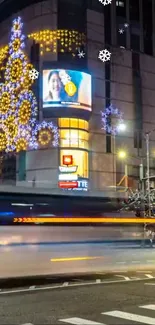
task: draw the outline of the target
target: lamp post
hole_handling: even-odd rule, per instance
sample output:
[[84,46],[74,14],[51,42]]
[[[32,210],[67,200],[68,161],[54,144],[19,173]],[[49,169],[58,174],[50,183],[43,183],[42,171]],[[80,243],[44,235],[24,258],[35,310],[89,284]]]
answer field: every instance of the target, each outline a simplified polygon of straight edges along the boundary
[[150,191],[150,135],[155,131],[155,127],[154,129],[150,131],[145,133],[146,146],[146,150],[147,166],[147,186],[148,202],[148,207],[149,217],[151,217],[151,211],[150,206],[151,202]]
[[[124,175],[123,177],[125,181],[125,187],[128,188],[128,166],[125,162]],[[127,158],[127,154],[124,150],[120,150],[118,153],[118,155],[119,159],[124,160]],[[125,175],[125,179],[124,177]]]
[[[114,185],[116,186],[116,170],[115,163],[116,147],[116,136],[114,133],[113,138],[113,175],[115,175],[113,178]],[[126,129],[126,124],[122,122],[118,124],[117,127],[117,132],[118,134],[124,132]]]
[[151,213],[150,204],[151,203],[150,196],[150,133],[146,133],[145,137],[146,139],[146,150],[147,166],[147,186],[148,202],[148,206],[149,218],[151,217]]

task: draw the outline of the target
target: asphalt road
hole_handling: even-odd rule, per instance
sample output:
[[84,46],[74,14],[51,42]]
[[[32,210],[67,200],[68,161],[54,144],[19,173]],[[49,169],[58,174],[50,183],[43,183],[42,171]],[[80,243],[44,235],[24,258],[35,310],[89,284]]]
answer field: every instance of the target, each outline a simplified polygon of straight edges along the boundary
[[68,274],[90,272],[99,272],[117,270],[129,270],[139,268],[155,269],[155,248],[140,248],[136,246],[123,246],[115,245],[111,246],[102,244],[81,244],[77,245],[73,244],[59,245],[44,245],[36,246],[38,245],[14,246],[0,246],[0,254],[2,263],[0,263],[0,278],[23,276],[42,275],[51,274],[49,275]]
[[105,284],[75,287],[65,287],[58,289],[19,293],[9,294],[2,295],[0,292],[0,324],[52,324],[59,324],[100,325],[98,324],[117,325],[150,324],[155,325],[155,295],[154,290],[155,282],[147,280],[143,281]]
[[119,240],[140,239],[142,234],[143,225],[139,225],[117,226],[114,225],[105,227],[101,226],[92,227],[94,226],[81,226],[83,227],[75,226],[77,227],[65,226],[19,226],[0,226],[0,245],[27,244],[49,243],[76,242],[83,242],[111,240]]

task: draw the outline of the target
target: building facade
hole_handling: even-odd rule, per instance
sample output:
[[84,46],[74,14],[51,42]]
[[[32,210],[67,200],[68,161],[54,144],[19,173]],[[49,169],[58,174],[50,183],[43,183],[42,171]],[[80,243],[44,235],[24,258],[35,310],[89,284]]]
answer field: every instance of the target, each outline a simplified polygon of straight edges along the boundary
[[[0,5],[0,55],[2,55],[5,46],[8,42],[8,36],[12,20],[18,16],[22,17],[24,24],[24,31],[27,36],[26,50],[32,63],[39,72],[40,76],[33,89],[37,97],[39,110],[38,118],[51,120],[58,125],[60,138],[59,147],[50,149],[46,148],[19,154],[17,161],[16,183],[26,186],[49,187],[54,190],[61,186],[67,179],[65,175],[60,175],[61,167],[65,167],[63,159],[68,156],[73,159],[68,167],[77,166],[77,178],[69,175],[68,180],[78,182],[78,189],[104,190],[108,186],[124,185],[121,181],[124,175],[128,176],[128,181],[125,185],[136,187],[139,176],[139,165],[143,163],[145,175],[146,158],[145,132],[155,129],[155,18],[155,4],[153,0],[127,0],[117,1],[113,0],[111,5],[104,6],[97,0],[49,0],[40,2],[27,0],[21,3],[11,0],[5,0]],[[72,109],[68,109],[65,99],[64,106],[58,109],[56,105],[49,108],[43,104],[43,80],[48,70],[60,70],[77,72],[76,77],[81,74],[86,81],[82,86],[81,92],[85,99],[86,106],[82,109],[76,105]],[[117,107],[123,114],[123,118],[126,125],[126,131],[113,136],[102,129],[101,112],[112,104]],[[154,174],[155,133],[152,132],[150,139],[150,155],[151,173]],[[108,49],[111,53],[111,61],[103,62],[98,58],[99,50]],[[5,159],[2,174],[3,179],[7,179],[8,167]],[[125,151],[125,159],[120,160],[118,152]],[[84,57],[79,58],[79,50],[85,53]],[[108,123],[114,123],[112,115]],[[123,28],[123,33],[119,32]]]

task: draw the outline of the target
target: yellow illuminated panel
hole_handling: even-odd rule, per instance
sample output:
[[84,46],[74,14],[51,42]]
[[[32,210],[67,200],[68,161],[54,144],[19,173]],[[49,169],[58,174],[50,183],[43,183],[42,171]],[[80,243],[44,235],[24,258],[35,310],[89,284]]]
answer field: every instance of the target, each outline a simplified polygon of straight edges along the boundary
[[68,118],[59,118],[59,122],[58,120],[59,124],[59,127],[62,128],[69,128],[70,126],[70,119]]
[[59,127],[62,128],[79,128],[85,130],[87,130],[88,132],[89,127],[89,123],[86,121],[81,119],[71,118],[59,118]]
[[79,128],[87,130],[89,129],[89,125],[87,121],[79,119]]
[[70,128],[79,128],[79,120],[77,119],[72,118],[71,120],[70,118]]
[[35,217],[31,218],[27,217],[29,218],[24,217],[26,218],[14,218],[14,223],[112,223],[116,224],[118,223],[139,224],[143,224],[147,223],[149,224],[153,224],[155,223],[155,219],[143,218],[115,218],[103,217],[105,218],[100,217],[94,218],[88,217],[80,217],[74,218],[70,217],[66,218],[62,217],[57,217],[39,218]]
[[89,139],[89,133],[86,131],[75,129],[61,129],[59,130],[60,138],[60,147],[68,147],[77,148],[88,149],[89,145],[88,143]]
[[81,150],[71,150],[64,149],[60,150],[60,164],[62,167],[63,163],[63,156],[68,155],[72,155],[73,157],[73,165],[74,165],[78,166],[77,173],[79,177],[88,178],[88,152]]

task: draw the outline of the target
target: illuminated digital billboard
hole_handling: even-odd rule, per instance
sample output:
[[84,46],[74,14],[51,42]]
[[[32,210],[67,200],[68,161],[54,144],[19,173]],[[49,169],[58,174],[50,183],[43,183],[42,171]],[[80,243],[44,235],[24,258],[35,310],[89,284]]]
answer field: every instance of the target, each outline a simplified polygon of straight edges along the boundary
[[73,70],[53,69],[49,70],[45,69],[47,70],[43,70],[43,111],[47,110],[52,112],[53,109],[58,110],[61,108],[75,108],[85,110],[90,112],[92,109],[92,104],[91,81],[91,75],[87,73]]

